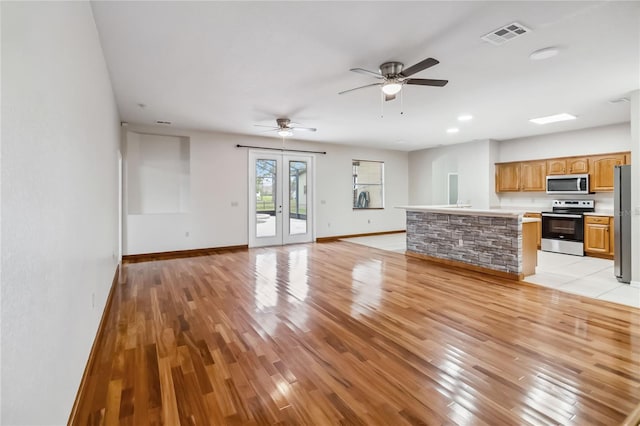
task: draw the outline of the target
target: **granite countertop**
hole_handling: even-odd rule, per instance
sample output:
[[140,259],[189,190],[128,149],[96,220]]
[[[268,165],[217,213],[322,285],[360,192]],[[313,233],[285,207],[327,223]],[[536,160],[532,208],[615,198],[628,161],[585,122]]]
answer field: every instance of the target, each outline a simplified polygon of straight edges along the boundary
[[460,206],[454,205],[409,205],[405,206],[396,206],[396,208],[403,209],[410,211],[421,211],[438,213],[460,215],[492,216],[495,217],[509,217],[522,215],[525,212],[518,210],[494,209],[476,209],[468,207],[465,205]]
[[491,208],[493,209],[519,211],[529,213],[540,213],[544,211],[551,211],[551,206],[547,207],[535,206],[497,206]]
[[522,220],[522,223],[540,222],[541,222],[541,219],[535,218],[528,218],[524,217]]
[[614,216],[614,212],[611,210],[601,210],[603,211],[589,212],[584,213],[585,216],[607,216],[611,217]]

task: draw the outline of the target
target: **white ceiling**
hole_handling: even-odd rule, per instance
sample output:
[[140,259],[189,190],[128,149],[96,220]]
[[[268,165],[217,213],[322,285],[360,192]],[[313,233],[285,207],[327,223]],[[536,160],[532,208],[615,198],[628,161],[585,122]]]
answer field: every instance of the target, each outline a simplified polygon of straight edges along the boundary
[[[172,127],[264,136],[254,124],[275,125],[275,117],[288,117],[303,126],[319,128],[317,133],[296,133],[296,139],[408,150],[488,138],[500,140],[629,121],[629,104],[607,102],[640,88],[640,1],[559,2],[375,2],[159,2],[93,2],[93,9],[122,120],[134,123],[154,123],[158,120],[172,121]],[[384,118],[379,88],[372,87],[340,96],[338,92],[377,81],[348,69],[358,67],[376,71],[381,63],[394,60],[409,66],[430,56],[442,62],[412,77],[450,80],[444,88],[404,86],[402,116],[400,98],[384,103]],[[533,31],[498,47],[481,40],[480,36],[516,20]],[[541,126],[528,122],[532,118],[561,112],[577,114],[578,120]],[[561,47],[561,55],[542,61],[529,60],[531,51],[550,46]],[[456,117],[464,112],[475,117],[469,122],[459,123]],[[459,134],[446,134],[449,127],[460,127]]]

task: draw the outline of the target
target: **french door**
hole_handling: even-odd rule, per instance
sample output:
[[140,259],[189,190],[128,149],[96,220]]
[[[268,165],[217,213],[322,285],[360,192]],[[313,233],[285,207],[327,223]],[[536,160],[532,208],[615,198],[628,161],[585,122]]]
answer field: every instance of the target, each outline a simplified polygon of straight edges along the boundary
[[313,219],[313,174],[314,157],[302,155],[265,153],[258,151],[249,151],[249,246],[254,247],[309,242],[314,240]]

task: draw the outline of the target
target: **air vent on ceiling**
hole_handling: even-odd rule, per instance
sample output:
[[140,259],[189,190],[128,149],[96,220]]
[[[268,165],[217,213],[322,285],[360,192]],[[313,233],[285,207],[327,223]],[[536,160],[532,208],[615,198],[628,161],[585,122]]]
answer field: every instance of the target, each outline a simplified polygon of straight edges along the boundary
[[481,37],[481,39],[495,45],[500,45],[532,31],[528,28],[516,22],[506,25],[485,35]]

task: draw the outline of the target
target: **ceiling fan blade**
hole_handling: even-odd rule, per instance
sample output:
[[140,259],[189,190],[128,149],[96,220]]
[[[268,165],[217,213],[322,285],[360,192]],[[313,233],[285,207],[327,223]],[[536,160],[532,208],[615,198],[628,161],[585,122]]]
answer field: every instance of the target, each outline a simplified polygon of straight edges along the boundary
[[269,128],[271,130],[279,130],[279,127],[274,126],[264,125],[254,124],[255,127],[262,127]]
[[390,101],[396,99],[396,95],[395,94],[389,95],[385,94],[384,97],[385,95],[385,101]]
[[405,84],[414,85],[432,86],[441,87],[445,86],[448,82],[448,80],[426,79],[408,79],[404,81]]
[[374,77],[379,79],[383,79],[384,78],[380,73],[371,71],[365,69],[359,68],[352,68],[354,69],[350,69],[350,71],[359,73],[373,76]]
[[344,94],[357,90],[369,87],[376,86],[380,86],[383,84],[381,83],[373,83],[371,84],[343,91],[338,93],[340,95]]
[[438,64],[440,62],[433,58],[428,58],[402,71],[399,75],[403,77],[408,77],[423,70]]
[[296,131],[305,131],[314,132],[318,130],[316,128],[300,127],[289,127],[289,129]]

